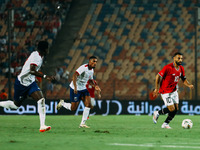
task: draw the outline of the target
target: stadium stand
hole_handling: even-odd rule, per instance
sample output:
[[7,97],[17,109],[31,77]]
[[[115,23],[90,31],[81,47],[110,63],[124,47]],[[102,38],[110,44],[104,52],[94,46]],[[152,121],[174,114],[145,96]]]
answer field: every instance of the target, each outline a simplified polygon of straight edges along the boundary
[[[153,88],[156,74],[161,70],[163,66],[171,62],[173,53],[180,51],[184,54],[184,61],[183,65],[185,68],[187,77],[194,83],[194,17],[194,7],[197,6],[197,0],[121,0],[93,0],[90,8],[84,22],[72,47],[62,66],[63,72],[57,75],[60,80],[54,86],[54,90],[47,89],[47,98],[62,98],[69,99],[69,92],[68,83],[72,74],[81,64],[86,63],[89,56],[94,55],[98,56],[98,64],[95,70],[95,76],[102,90],[102,99],[139,100],[143,100],[148,99],[148,94]],[[57,31],[61,28],[62,22],[66,15],[67,11],[62,13],[57,18],[57,11],[55,8],[55,1],[41,1],[41,3],[35,0],[21,0],[12,2],[16,9],[14,34],[15,32],[15,39],[12,44],[13,50],[13,61],[15,56],[19,57],[19,62],[13,62],[13,73],[19,71],[21,64],[28,54],[35,49],[34,44],[40,39],[48,40],[52,44],[56,37]],[[0,25],[0,38],[1,43],[5,43],[6,37],[6,26],[5,22],[6,14],[6,8],[8,5],[8,0],[1,0]],[[2,88],[6,87],[6,80],[3,75],[6,74],[6,68],[8,64],[6,62],[7,57],[5,44],[1,44],[1,50],[0,54],[1,60],[1,75],[0,79],[3,84],[1,84]],[[180,83],[180,99],[192,99],[193,94]],[[64,72],[68,72],[67,78],[63,77]],[[198,52],[198,58],[200,58],[200,53]],[[66,3],[70,3],[70,0],[67,0]],[[200,44],[198,40],[198,49]],[[200,72],[197,76],[200,77]],[[198,32],[198,38],[200,33]]]
[[[123,100],[128,99],[147,99],[149,91],[153,89],[156,74],[161,70],[163,66],[171,62],[173,53],[180,51],[184,54],[184,61],[183,65],[185,68],[187,76],[194,83],[194,20],[193,14],[195,13],[193,8],[197,5],[197,1],[159,0],[94,0],[82,27],[79,32],[83,36],[76,40],[68,56],[65,61],[67,64],[67,70],[70,72],[74,72],[79,65],[86,62],[88,57],[92,55],[98,56],[98,64],[95,71],[96,73],[96,79],[99,83],[102,89],[102,99],[119,99]],[[180,99],[191,99],[192,97],[190,92],[180,83]],[[198,46],[200,43],[198,40]]]
[[[0,79],[1,85],[0,89],[5,88],[8,92],[8,87],[7,83],[8,77],[8,63],[7,42],[8,38],[7,23],[8,9],[12,8],[14,11],[14,23],[11,45],[11,72],[13,77],[12,81],[14,84],[14,79],[18,74],[25,60],[30,53],[35,50],[38,40],[47,40],[51,46],[52,45],[57,35],[57,32],[61,29],[62,23],[65,19],[67,12],[69,11],[71,0],[64,0],[60,2],[56,0],[38,0],[40,1],[32,0],[17,0],[19,1],[13,0],[0,0],[1,11],[0,12],[0,66],[1,64],[0,71],[1,78]],[[13,89],[12,92],[13,95]]]

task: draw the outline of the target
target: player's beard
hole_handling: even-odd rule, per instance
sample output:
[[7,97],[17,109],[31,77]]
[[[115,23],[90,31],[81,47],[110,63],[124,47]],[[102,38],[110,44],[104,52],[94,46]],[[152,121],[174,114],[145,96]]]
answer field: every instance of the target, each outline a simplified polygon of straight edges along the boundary
[[183,63],[181,62],[175,61],[177,62],[175,63],[179,66]]
[[95,65],[91,67],[93,68],[94,70],[96,66],[97,65]]

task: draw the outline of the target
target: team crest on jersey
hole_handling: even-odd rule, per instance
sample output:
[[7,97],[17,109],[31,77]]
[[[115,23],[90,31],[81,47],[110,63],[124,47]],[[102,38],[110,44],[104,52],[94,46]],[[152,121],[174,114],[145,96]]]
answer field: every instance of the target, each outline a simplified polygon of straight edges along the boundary
[[74,97],[74,101],[77,101],[79,99],[76,97]]

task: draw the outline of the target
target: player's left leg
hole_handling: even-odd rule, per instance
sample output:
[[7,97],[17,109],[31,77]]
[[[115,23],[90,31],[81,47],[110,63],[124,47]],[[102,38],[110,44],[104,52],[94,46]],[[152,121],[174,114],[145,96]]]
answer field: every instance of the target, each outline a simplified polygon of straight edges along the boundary
[[17,109],[20,108],[16,105],[15,104],[13,101],[9,100],[5,101],[0,102],[0,106],[8,109]]
[[26,96],[26,95],[27,90],[26,87],[22,86],[19,81],[18,79],[15,80],[14,89],[14,101],[11,100],[3,101],[0,102],[0,106],[5,108],[12,109],[18,109],[21,105],[22,102]]
[[45,124],[46,114],[45,99],[42,92],[41,92],[36,83],[34,83],[29,91],[29,95],[35,100],[37,101],[38,106],[38,110],[40,121],[40,127],[39,131],[42,132],[49,131],[51,128],[51,126],[46,126]]
[[81,99],[81,92],[77,91],[79,92],[76,94],[75,94],[73,89],[71,87],[70,89],[70,103],[68,103],[61,99],[57,106],[56,107],[58,111],[61,107],[63,107],[67,109],[67,110],[74,111],[78,108],[79,103]]
[[175,92],[171,93],[169,99],[168,97],[168,101],[172,101],[170,102],[174,104],[172,105],[168,105],[167,108],[168,108],[170,112],[169,111],[168,116],[165,121],[163,125],[162,124],[162,128],[165,124],[166,125],[168,126],[171,121],[172,121],[176,114],[179,108],[178,109],[179,100],[178,93],[176,90]]
[[166,118],[165,122],[169,124],[173,119],[175,116],[178,110],[178,104],[174,104],[174,108],[173,106],[174,109],[168,113],[168,117]]

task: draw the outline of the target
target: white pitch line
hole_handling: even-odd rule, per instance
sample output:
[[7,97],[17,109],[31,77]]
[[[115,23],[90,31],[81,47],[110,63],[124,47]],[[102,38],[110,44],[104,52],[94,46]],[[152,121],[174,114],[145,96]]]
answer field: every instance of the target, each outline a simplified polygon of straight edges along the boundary
[[111,143],[108,145],[121,146],[132,146],[145,147],[154,147],[154,145],[150,144],[130,144],[116,143]]
[[200,146],[187,146],[173,145],[162,145],[148,144],[150,143],[146,144],[131,144],[117,143],[111,143],[108,145],[121,146],[126,146],[141,147],[158,147],[173,148],[185,148],[196,149],[200,149]]
[[189,148],[196,149],[200,149],[200,146],[182,146],[176,145],[178,146],[174,145],[160,145],[160,147],[174,148]]

